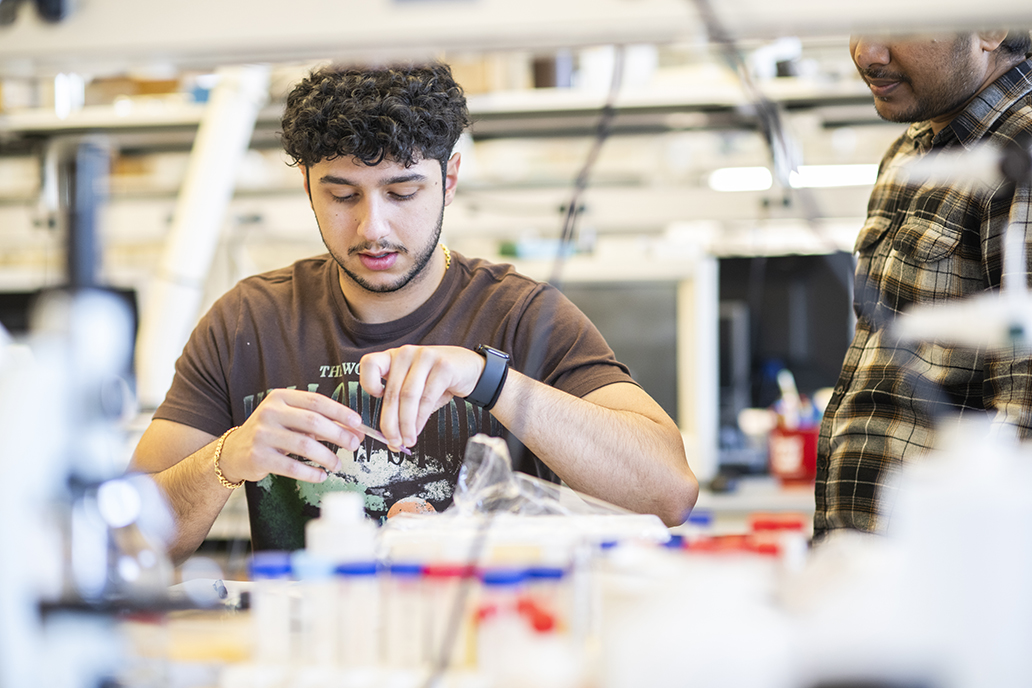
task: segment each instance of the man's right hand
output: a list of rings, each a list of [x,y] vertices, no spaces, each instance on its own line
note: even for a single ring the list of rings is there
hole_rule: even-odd
[[[355,451],[365,434],[358,427],[362,421],[358,413],[323,395],[306,391],[280,389],[270,392],[241,426],[225,438],[218,464],[225,479],[232,482],[261,480],[271,473],[311,482],[326,481],[327,470],[340,471],[340,460],[323,442],[329,443]],[[165,493],[176,521],[176,532],[168,552],[175,562],[181,562],[193,553],[205,538],[232,491],[217,480],[213,465],[213,453],[217,438],[199,429],[167,420],[154,419],[139,440],[129,470],[150,473]],[[310,460],[311,464],[297,460],[295,456]]]
[[[341,460],[323,443],[327,442],[353,451],[357,450],[364,435],[360,429],[361,417],[353,410],[321,394],[299,390],[277,389],[269,392],[243,425],[225,439],[219,463],[224,476],[231,482],[261,480],[271,473],[313,483],[324,482],[327,471],[340,471]],[[301,457],[317,465],[310,465],[293,457]]]

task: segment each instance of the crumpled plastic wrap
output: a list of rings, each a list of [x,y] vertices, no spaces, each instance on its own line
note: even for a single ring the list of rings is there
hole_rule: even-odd
[[[463,558],[489,521],[487,551],[488,559],[492,550],[500,556],[511,556],[514,551],[528,552],[533,550],[539,558],[567,560],[578,545],[623,540],[668,541],[670,532],[657,516],[632,512],[561,486],[513,470],[507,445],[504,440],[479,433],[468,441],[463,464],[459,472],[451,506],[440,514],[400,514],[389,519],[381,530],[381,545],[385,554],[403,558]]]
[[[468,441],[463,464],[460,470],[450,510],[466,516],[481,513],[505,513],[525,515],[625,515],[632,513],[617,506],[578,493],[566,487],[512,470],[507,444],[502,439],[478,433]]]

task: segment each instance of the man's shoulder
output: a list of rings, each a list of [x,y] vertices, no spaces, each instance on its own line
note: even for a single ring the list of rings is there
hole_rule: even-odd
[[[454,258],[458,267],[466,274],[469,283],[475,283],[479,286],[493,284],[506,288],[510,288],[518,290],[531,290],[547,287],[547,283],[542,282],[520,272],[513,264],[496,262],[481,258],[472,258],[453,252]]]
[[[322,254],[297,260],[290,264],[280,267],[253,274],[242,279],[240,283],[275,283],[288,282],[316,275],[322,276],[328,268],[332,266],[333,260],[329,254]]]
[[[992,133],[996,136],[1005,136],[1009,138],[1015,138],[1025,135],[1032,134],[1032,89],[1013,101],[1001,114],[998,125]]]
[[[969,111],[976,120],[971,126],[975,138],[994,140],[998,144],[1005,145],[1011,141],[1023,141],[1032,131],[1032,59],[1027,59],[1014,67],[981,93],[978,98],[969,105],[965,114]],[[963,116],[957,118],[964,124]]]
[[[313,282],[320,282],[326,275],[326,271],[332,268],[333,264],[332,257],[328,254],[324,254],[301,259],[285,266],[253,274],[242,278],[231,290],[245,293],[277,291],[290,291],[296,288],[302,288],[306,285]]]
[[[327,270],[332,269],[332,257],[325,254],[298,260],[288,265],[243,277],[231,288],[215,301],[215,308],[229,309],[234,310],[249,304],[255,306],[292,300],[299,293],[305,294],[309,297],[322,291],[327,277]]]

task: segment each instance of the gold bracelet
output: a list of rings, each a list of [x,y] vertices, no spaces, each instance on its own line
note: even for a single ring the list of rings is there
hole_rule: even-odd
[[[243,486],[244,480],[237,482],[230,482],[224,475],[220,466],[220,460],[223,447],[225,441],[230,434],[238,428],[238,426],[228,429],[219,439],[215,448],[213,462],[214,469],[216,476],[221,484],[228,489],[232,490]]]

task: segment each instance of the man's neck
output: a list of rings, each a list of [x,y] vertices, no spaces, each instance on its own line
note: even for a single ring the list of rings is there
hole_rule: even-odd
[[[997,53],[980,86],[962,106],[955,111],[930,120],[933,134],[937,134],[946,127],[984,90],[1002,76],[1019,64],[1026,60],[1026,56]]]

